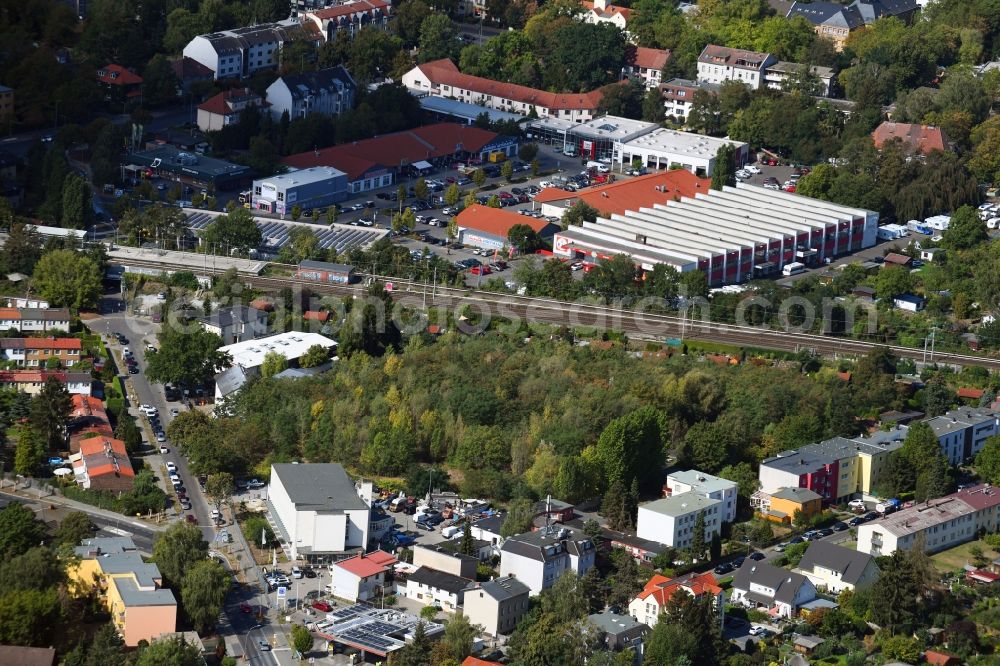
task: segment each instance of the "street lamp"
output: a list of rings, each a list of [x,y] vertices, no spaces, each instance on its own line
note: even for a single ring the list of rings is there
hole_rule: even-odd
[[[244,638],[242,642],[242,646],[244,654],[244,657],[249,663],[250,659],[248,652],[247,641],[251,633],[257,629],[261,629],[263,625],[257,624],[252,627],[245,633]]]

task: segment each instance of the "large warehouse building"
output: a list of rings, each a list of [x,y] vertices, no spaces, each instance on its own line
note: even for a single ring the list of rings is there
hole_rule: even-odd
[[[788,263],[798,261],[812,264],[875,245],[879,213],[839,205],[785,192],[740,184],[668,202],[617,214],[559,232],[554,236],[553,249],[557,256],[600,259],[626,253],[646,270],[658,263],[668,264],[681,272],[703,270],[712,286],[739,282],[775,273]]]

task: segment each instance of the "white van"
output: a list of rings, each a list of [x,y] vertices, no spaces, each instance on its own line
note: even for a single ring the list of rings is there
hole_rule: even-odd
[[[806,267],[800,262],[792,262],[785,265],[782,270],[783,275],[787,277],[804,271]]]
[[[585,164],[587,169],[593,169],[600,173],[608,173],[610,170],[609,166],[601,162],[597,161],[589,161]]]
[[[451,539],[457,535],[463,533],[463,527],[456,525],[452,525],[441,530],[442,536],[446,539]]]

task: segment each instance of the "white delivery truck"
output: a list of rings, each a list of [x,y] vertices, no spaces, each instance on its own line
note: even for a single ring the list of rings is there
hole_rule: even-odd
[[[782,270],[783,275],[787,277],[805,271],[805,265],[800,262],[792,262],[785,265]]]

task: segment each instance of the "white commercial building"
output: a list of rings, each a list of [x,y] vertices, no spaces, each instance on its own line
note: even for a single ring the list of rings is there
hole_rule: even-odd
[[[370,508],[359,495],[355,485],[340,464],[333,463],[285,464],[272,464],[267,503],[272,524],[282,541],[289,558],[295,560],[302,558],[320,562],[338,555],[355,551],[362,551],[367,547]]]
[[[638,511],[636,535],[640,538],[660,543],[679,549],[691,547],[694,539],[694,527],[700,513],[704,515],[704,538],[706,544],[710,543],[714,535],[720,534],[722,523],[723,505],[722,501],[704,496],[697,493],[689,492],[673,497],[660,499],[640,505]]]
[[[713,190],[635,211],[630,210],[555,233],[553,241],[553,254],[570,258],[603,258],[626,253],[645,270],[658,263],[670,264],[680,271],[702,270],[713,287],[779,273],[783,265],[800,260],[805,253],[816,263],[875,245],[879,213],[847,207],[781,191],[773,191],[741,183],[735,187]]]
[[[220,400],[239,389],[247,380],[260,374],[260,368],[269,354],[279,354],[292,366],[314,346],[319,346],[329,350],[337,346],[336,342],[320,334],[310,332],[292,331],[256,339],[243,341],[220,347],[219,351],[229,355],[232,361],[232,366],[216,375],[216,400]]]
[[[294,39],[305,39],[310,37],[296,18],[281,21],[196,36],[184,47],[182,55],[198,62],[213,72],[215,79],[230,78],[247,78],[259,70],[275,68],[280,61],[280,52],[283,46]]]
[[[922,537],[924,550],[929,553],[940,551],[973,540],[981,530],[990,533],[996,532],[1000,526],[1000,490],[985,484],[964,489],[947,496],[919,503],[878,520],[860,525],[857,529],[857,550],[875,556],[887,556],[898,550],[908,550]]]
[[[749,152],[748,144],[724,138],[720,139],[699,134],[661,128],[633,139],[615,144],[614,151],[614,160],[625,166],[640,162],[642,166],[651,169],[663,169],[680,167],[702,176],[711,176],[719,149],[727,144],[736,147],[736,167],[742,166],[748,160]]]
[[[695,470],[688,470],[669,474],[666,480],[666,486],[672,497],[692,492],[711,499],[721,500],[721,522],[734,522],[736,515],[738,488],[738,483]]]
[[[553,526],[507,538],[501,546],[500,576],[513,576],[528,586],[532,595],[537,595],[554,584],[563,573],[570,571],[582,576],[595,565],[596,549],[592,541],[582,532],[573,528]]]

